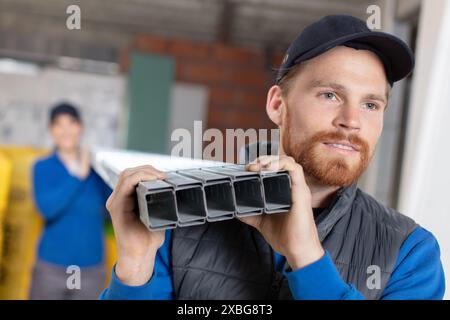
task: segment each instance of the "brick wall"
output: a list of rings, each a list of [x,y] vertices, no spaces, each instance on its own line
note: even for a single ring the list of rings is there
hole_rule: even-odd
[[[207,123],[204,127],[223,129],[229,128],[240,128],[244,129],[251,128],[273,128],[274,126],[268,118],[265,112],[266,94],[273,80],[273,74],[272,67],[278,67],[282,57],[282,53],[277,53],[270,56],[263,52],[253,51],[234,46],[221,44],[212,44],[176,39],[163,38],[149,35],[138,36],[133,45],[122,54],[121,64],[122,70],[126,72],[128,68],[128,58],[130,52],[142,52],[169,56],[176,60],[176,81],[206,85],[209,89],[209,103]]]

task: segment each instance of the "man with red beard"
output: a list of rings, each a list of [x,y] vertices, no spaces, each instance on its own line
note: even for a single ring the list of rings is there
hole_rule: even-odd
[[[370,31],[364,22],[351,16],[336,15],[325,17],[307,27],[291,45],[279,70],[275,85],[268,92],[266,110],[269,117],[282,130],[279,156],[261,156],[246,167],[249,171],[270,170],[288,170],[292,180],[291,211],[285,214],[254,216],[169,231],[150,232],[132,212],[134,208],[133,196],[134,188],[139,181],[164,178],[164,173],[150,166],[125,170],[107,204],[117,236],[118,258],[110,285],[102,294],[103,299],[402,299],[442,299],[444,292],[444,279],[438,243],[433,235],[402,214],[384,206],[357,187],[357,181],[369,164],[382,131],[383,119],[393,83],[407,76],[413,69],[413,56],[407,45],[393,35]]]

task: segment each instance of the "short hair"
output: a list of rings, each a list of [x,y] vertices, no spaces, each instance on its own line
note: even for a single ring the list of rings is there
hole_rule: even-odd
[[[75,120],[80,123],[82,122],[79,110],[74,106],[70,103],[62,102],[63,103],[59,103],[53,107],[50,111],[50,124],[53,124],[57,117],[61,115],[68,115],[72,117]]]
[[[277,85],[279,86],[281,90],[281,94],[286,98],[287,97],[290,90],[294,81],[294,79],[298,73],[302,63],[299,63],[290,68],[288,72],[279,80]]]

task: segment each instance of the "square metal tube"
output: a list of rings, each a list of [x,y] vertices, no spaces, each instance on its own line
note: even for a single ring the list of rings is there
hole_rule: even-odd
[[[233,168],[223,167],[219,168],[207,168],[201,169],[227,176],[231,178],[236,206],[236,216],[238,217],[262,214],[264,207],[263,193],[259,174],[243,170],[243,171],[234,170]]]
[[[179,171],[179,174],[192,178],[199,181],[203,184],[203,189],[205,194],[207,211],[207,221],[211,222],[230,219],[234,218],[236,211],[236,205],[230,177],[198,169],[192,169],[188,170]]]
[[[286,172],[279,172],[275,173],[261,173],[262,186],[264,191],[264,206],[265,204],[264,212],[268,214],[286,212],[290,210],[291,204],[291,183],[289,174]]]
[[[206,222],[206,210],[205,197],[202,183],[194,179],[172,172],[168,172],[164,181],[166,182],[174,187],[175,191],[176,204],[178,219],[178,226],[186,226],[202,224]]]
[[[155,230],[175,228],[177,226],[178,220],[174,188],[169,184],[163,181],[149,181],[145,182],[140,182],[136,189],[140,220],[151,230]]]

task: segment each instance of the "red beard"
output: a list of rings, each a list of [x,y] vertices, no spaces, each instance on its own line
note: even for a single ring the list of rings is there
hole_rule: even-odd
[[[369,148],[368,143],[363,140],[356,135],[346,135],[341,132],[333,132],[321,131],[301,143],[296,141],[292,134],[290,125],[287,126],[282,138],[284,151],[289,156],[293,157],[303,168],[305,174],[313,177],[322,184],[330,186],[348,186],[357,181],[369,165],[370,159]],[[339,156],[331,157],[325,155],[318,149],[322,143],[326,142],[346,140],[355,145],[359,148],[359,161],[355,164],[350,162]]]

